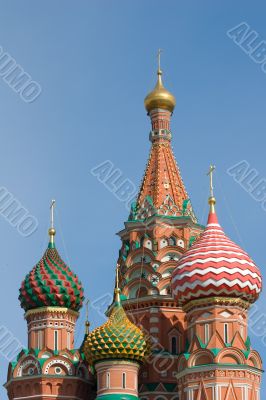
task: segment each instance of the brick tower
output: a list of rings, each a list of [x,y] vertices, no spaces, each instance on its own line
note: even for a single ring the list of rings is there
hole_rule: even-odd
[[[145,99],[145,106],[151,121],[151,129],[150,134],[151,148],[149,158],[144,176],[136,203],[132,204],[132,209],[124,230],[119,233],[122,243],[118,262],[120,266],[120,284],[123,294],[128,299],[122,303],[132,321],[140,325],[153,338],[153,356],[141,370],[139,379],[140,383],[140,396],[150,399],[163,395],[165,399],[172,399],[177,393],[177,383],[175,375],[175,366],[178,355],[186,349],[186,342],[184,334],[185,328],[185,313],[173,297],[171,291],[171,284],[172,273],[181,255],[187,250],[202,231],[203,227],[198,224],[171,147],[172,134],[170,126],[171,116],[175,106],[175,97],[163,87],[162,72],[159,63],[157,84],[154,89]]]
[[[259,270],[247,254],[226,236],[218,222],[215,210],[215,200],[211,183],[210,211],[207,226],[202,235],[178,262],[173,274],[172,285],[173,292],[178,304],[182,305],[185,313],[186,328],[185,333],[188,345],[186,351],[179,356],[176,365],[179,395],[179,400],[259,400],[262,369],[262,362],[258,353],[252,349],[248,333],[248,324],[247,313],[250,306],[258,297],[262,287],[262,280]],[[212,177],[213,166],[210,173]]]
[[[104,324],[90,333],[87,337],[84,346],[85,355],[89,363],[96,370],[97,378],[97,400],[138,400],[138,382],[139,368],[146,360],[150,353],[150,341],[146,339],[145,334],[135,325],[129,320],[122,306],[120,296],[120,291],[118,281],[118,265],[116,271],[116,282],[114,302],[110,311],[108,321]]]
[[[19,299],[24,310],[28,328],[28,348],[21,351],[16,360],[9,365],[7,382],[5,386],[10,400],[29,399],[35,400],[46,399],[79,399],[87,400],[89,395],[93,399],[92,388],[93,383],[88,365],[84,360],[83,352],[78,349],[74,349],[74,335],[75,327],[83,299],[83,289],[77,277],[63,261],[56,249],[54,240],[55,232],[53,225],[53,214],[54,202],[52,202],[52,220],[49,232],[49,245],[42,258],[26,277],[21,286]]]

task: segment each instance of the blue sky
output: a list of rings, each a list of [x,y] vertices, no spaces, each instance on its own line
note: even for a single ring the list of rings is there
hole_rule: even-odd
[[[265,154],[266,100],[266,75],[259,64],[225,33],[243,21],[256,33],[259,41],[266,40],[265,2],[217,1],[119,1],[70,1],[64,0],[39,2],[1,1],[0,45],[43,89],[35,102],[27,103],[0,77],[1,131],[0,164],[0,186],[6,188],[38,221],[38,228],[34,234],[24,238],[0,213],[1,256],[0,261],[2,284],[0,295],[2,307],[1,325],[7,327],[21,342],[26,344],[26,326],[17,297],[20,284],[25,275],[41,257],[46,246],[50,199],[55,198],[57,202],[56,219],[57,234],[56,243],[61,254],[79,276],[91,301],[112,291],[115,265],[120,244],[116,233],[122,228],[128,212],[124,204],[90,173],[91,169],[108,159],[121,171],[123,179],[130,179],[138,188],[144,170],[150,145],[148,139],[150,124],[143,106],[143,99],[155,82],[157,48],[163,48],[162,63],[165,86],[175,94],[177,103],[172,120],[173,147],[184,180],[200,222],[206,222],[207,212],[208,183],[206,172],[211,161],[217,166],[216,183],[217,207],[220,221],[228,235],[247,250],[265,275],[265,230],[266,212],[257,200],[225,171],[243,159],[257,172],[257,180],[266,178]],[[253,346],[265,357],[264,333],[256,323],[251,333]],[[265,292],[258,302],[258,317],[263,324]],[[6,379],[7,363],[1,356],[0,371],[1,383]],[[93,326],[103,322],[103,318],[91,309],[91,321]],[[81,341],[83,333],[84,311],[77,328],[77,341]],[[0,397],[6,399],[5,390],[0,388]]]

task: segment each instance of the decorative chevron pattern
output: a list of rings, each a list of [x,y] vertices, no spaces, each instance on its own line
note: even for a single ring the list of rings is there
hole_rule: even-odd
[[[229,297],[239,297],[252,303],[257,299],[262,288],[262,278],[259,270],[247,253],[234,243],[226,236],[218,222],[217,217],[215,213],[210,213],[207,227],[202,235],[186,253],[180,259],[174,271],[172,281],[172,286],[173,292],[180,304],[184,304],[191,300],[206,297],[218,296]]]
[[[26,311],[36,308],[49,306],[64,307],[77,311],[81,308],[83,299],[84,299],[82,286],[78,278],[62,260],[53,244],[49,244],[49,246],[41,260],[38,263],[26,277],[21,285],[19,299],[21,303],[21,307]]]
[[[111,313],[109,320],[103,325],[97,328],[88,335],[84,347],[84,351],[88,362],[94,363],[101,360],[114,359],[123,359],[143,362],[149,355],[151,346],[149,340],[145,338],[144,334],[137,326],[130,322],[121,304],[122,303],[116,303]]]

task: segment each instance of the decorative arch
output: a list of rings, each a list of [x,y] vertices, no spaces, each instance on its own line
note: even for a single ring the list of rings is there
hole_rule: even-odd
[[[38,375],[41,374],[41,369],[39,361],[34,357],[32,356],[24,357],[20,360],[19,361],[14,371],[13,377],[21,377],[24,375],[26,375],[26,371],[30,368],[33,368],[34,370],[34,375]]]
[[[53,392],[53,388],[51,383],[47,383],[46,386],[47,390],[47,394],[52,394]]]
[[[219,354],[217,355],[216,360],[217,363],[226,364],[246,364],[245,356],[244,355],[239,349],[235,348],[231,348],[229,349],[225,349],[221,350]]]
[[[135,294],[135,298],[147,297],[146,296],[148,295],[148,291],[147,287],[143,286],[140,286],[137,290]]]
[[[128,280],[131,280],[136,278],[140,278],[140,274],[143,272],[145,272],[147,276],[150,274],[154,273],[154,270],[150,264],[143,264],[143,265],[140,263],[134,265],[128,269],[124,275],[124,278]]]
[[[74,371],[73,370],[73,366],[69,360],[68,360],[64,357],[57,357],[46,361],[43,366],[42,371],[44,375],[48,375],[51,367],[61,367],[63,371],[64,371],[66,375],[73,375]]]
[[[169,251],[164,255],[163,256],[160,261],[163,262],[172,262],[176,263],[180,258],[180,254],[178,252],[174,251]]]
[[[137,278],[128,283],[124,288],[124,293],[129,299],[131,298],[135,298],[136,292],[140,287],[146,287],[149,293],[154,287],[147,279],[143,279]]]
[[[188,367],[192,367],[202,365],[209,364],[213,364],[214,362],[214,358],[213,354],[210,350],[206,349],[197,349],[191,356],[188,362]]]
[[[186,359],[184,355],[182,355],[178,357],[177,364],[177,369],[178,373],[184,370],[188,367],[188,364]]]
[[[249,355],[249,356],[247,360],[247,364],[251,366],[252,367],[259,369],[262,369],[262,360],[258,352],[254,350],[252,350]]]
[[[152,251],[146,248],[139,248],[134,251],[128,254],[127,261],[127,265],[128,267],[136,263],[142,263],[142,261],[137,261],[141,259],[139,258],[146,255],[147,259],[154,260],[154,256]]]

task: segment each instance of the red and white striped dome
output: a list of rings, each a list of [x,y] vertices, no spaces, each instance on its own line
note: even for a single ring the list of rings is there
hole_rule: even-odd
[[[257,299],[262,288],[262,281],[259,269],[245,251],[244,251],[227,237],[220,226],[213,206],[210,212],[207,226],[202,235],[194,244],[180,259],[173,273],[172,282],[172,290],[174,295],[177,300],[182,305],[192,300],[209,297],[237,297],[252,303]]]

